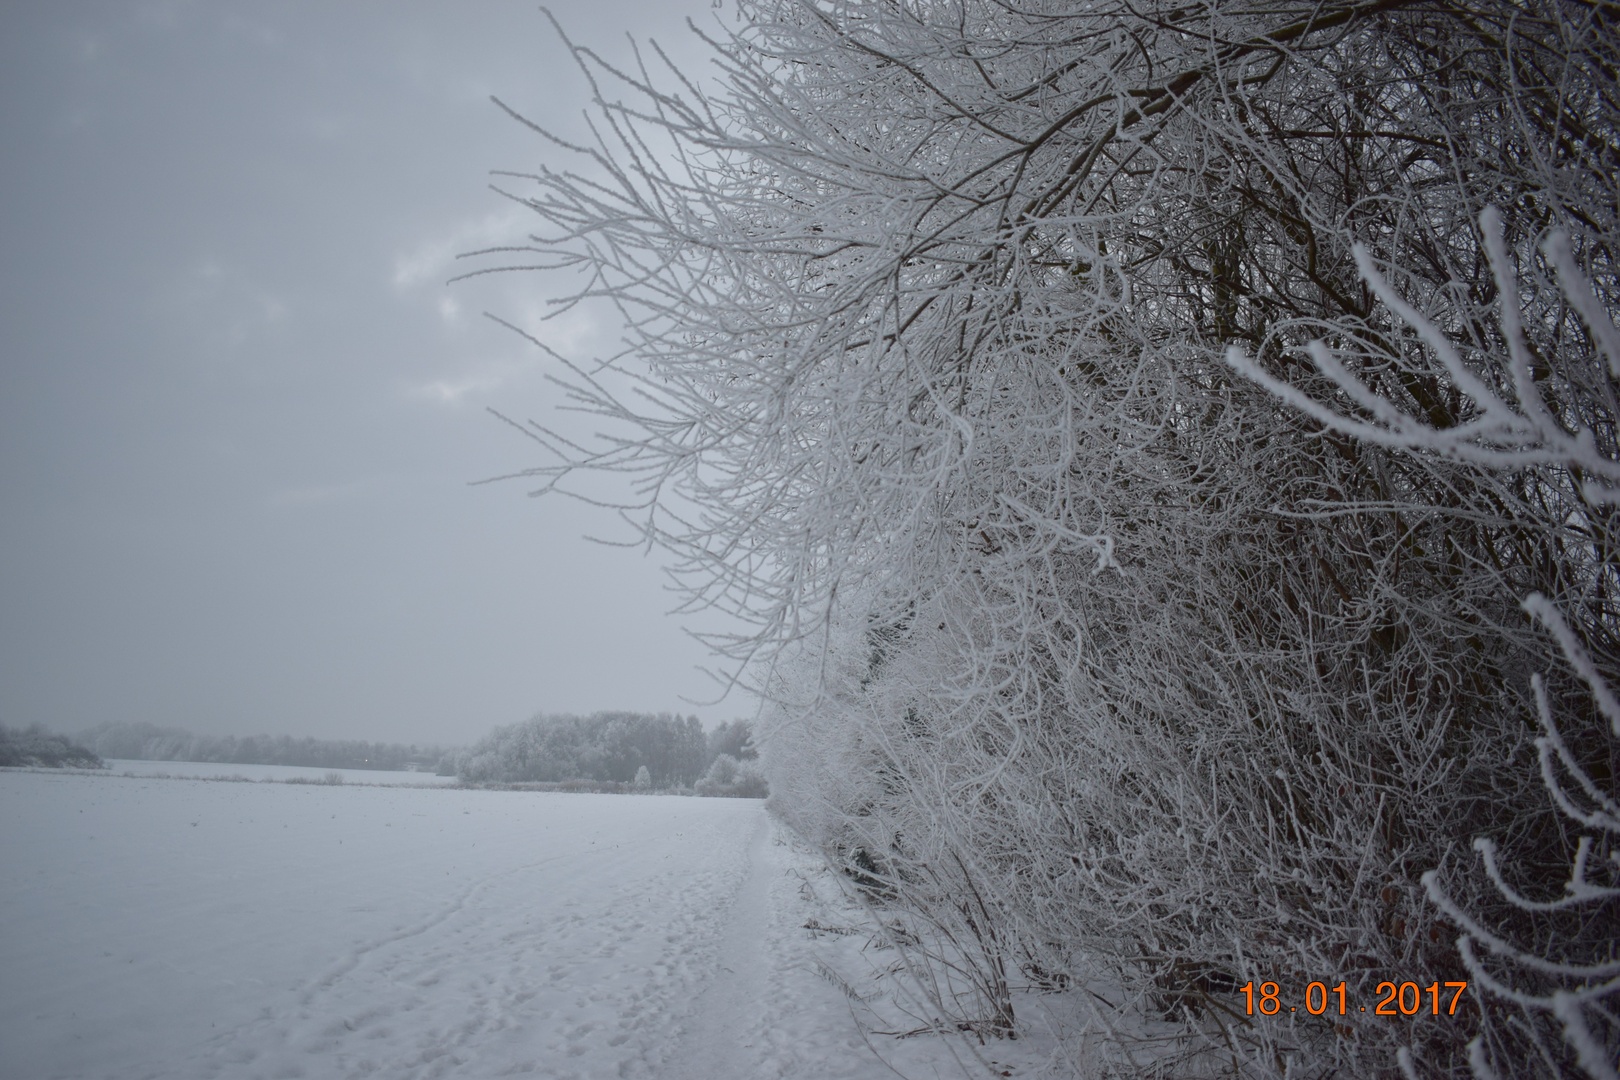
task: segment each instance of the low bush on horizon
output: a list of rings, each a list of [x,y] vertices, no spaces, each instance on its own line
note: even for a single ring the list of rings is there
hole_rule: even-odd
[[[305,784],[329,786],[341,786],[346,782],[342,772],[330,771],[319,777],[293,777],[287,778],[283,782],[289,784]]]

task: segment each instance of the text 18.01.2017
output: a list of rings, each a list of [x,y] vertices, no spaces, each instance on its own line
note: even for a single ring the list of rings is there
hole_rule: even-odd
[[[1467,983],[1458,981],[1434,982],[1425,988],[1414,982],[1395,983],[1385,981],[1377,985],[1376,992],[1382,996],[1370,1011],[1378,1015],[1415,1015],[1424,1010],[1424,995],[1429,995],[1429,1012],[1440,1016],[1444,997],[1450,993],[1445,1015],[1454,1015]],[[1346,1015],[1349,1010],[1347,984],[1342,982],[1330,989],[1322,982],[1312,982],[1306,987],[1304,1009],[1315,1016],[1328,1012],[1331,997],[1337,997],[1337,1015]],[[1258,994],[1252,981],[1239,988],[1246,998],[1248,1015],[1254,1015],[1257,1007],[1263,1015],[1275,1015],[1285,1008],[1280,998],[1278,984],[1268,981],[1260,984]],[[1298,1006],[1287,1007],[1290,1012],[1297,1011]],[[1368,1007],[1362,1006],[1359,1011],[1368,1012]]]

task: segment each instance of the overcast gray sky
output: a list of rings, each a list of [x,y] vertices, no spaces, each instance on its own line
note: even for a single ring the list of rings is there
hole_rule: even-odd
[[[539,460],[484,408],[543,419],[555,400],[544,357],[479,315],[486,308],[532,328],[566,355],[587,356],[609,349],[618,328],[584,314],[539,328],[548,282],[511,275],[446,286],[455,252],[520,237],[525,221],[487,187],[490,169],[529,169],[560,156],[488,103],[492,93],[538,119],[576,131],[586,92],[535,4],[520,1],[53,3],[0,4],[0,723],[75,731],[106,720],[148,721],[206,731],[464,742],[539,711],[666,710],[697,713],[709,724],[750,711],[746,699],[695,709],[680,698],[713,696],[701,648],[683,636],[656,559],[580,539],[613,528],[601,511],[554,499],[529,500],[521,484],[468,485]],[[698,58],[683,19],[713,20],[708,0],[553,0],[552,9],[575,38],[622,57],[627,30]]]

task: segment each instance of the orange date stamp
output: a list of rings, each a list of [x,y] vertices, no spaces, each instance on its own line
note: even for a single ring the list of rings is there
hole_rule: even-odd
[[[1454,1015],[1468,983],[1459,981],[1435,982],[1425,987],[1413,982],[1394,983],[1388,981],[1378,983],[1375,992],[1381,996],[1371,1009],[1362,1004],[1358,1012],[1390,1016],[1414,1016],[1426,1011],[1436,1016],[1441,1015],[1443,999],[1450,993],[1445,1015]],[[1311,1015],[1322,1015],[1328,1012],[1336,996],[1337,1015],[1343,1016],[1353,1010],[1345,981],[1330,989],[1324,982],[1311,982],[1305,989],[1303,1007]],[[1254,1015],[1257,1008],[1264,1015],[1275,1015],[1282,1011],[1297,1012],[1299,1005],[1284,1005],[1278,983],[1261,982],[1257,993],[1254,982],[1250,981],[1237,990],[1246,996],[1248,1015]],[[1430,998],[1425,1009],[1425,994]]]

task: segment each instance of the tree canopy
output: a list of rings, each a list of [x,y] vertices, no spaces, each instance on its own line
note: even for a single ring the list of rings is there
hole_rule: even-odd
[[[699,718],[603,711],[586,717],[570,715],[539,715],[525,722],[496,729],[458,759],[457,776],[469,782],[555,782],[579,780],[633,784],[640,770],[647,769],[652,787],[692,786],[708,767],[711,757]]]

